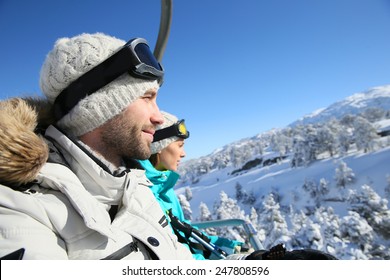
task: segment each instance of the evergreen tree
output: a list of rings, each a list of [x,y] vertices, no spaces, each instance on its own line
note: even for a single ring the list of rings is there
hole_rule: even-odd
[[[236,189],[235,196],[236,200],[239,202],[241,202],[244,198],[244,194],[242,185],[238,182],[237,182],[235,186],[235,191]]]
[[[293,138],[292,154],[291,165],[293,167],[298,167],[306,165],[306,147],[306,143],[305,139],[302,136],[298,135]]]
[[[244,211],[241,210],[235,199],[229,198],[227,194],[223,191],[220,192],[219,202],[214,205],[214,208],[216,219],[223,220],[235,218],[242,219],[246,219]],[[219,227],[221,228],[216,228],[217,234],[220,236],[232,239],[240,240],[245,236],[245,243],[249,242],[248,236],[246,236],[245,230],[241,227]]]
[[[179,194],[178,197],[179,201],[183,211],[184,217],[187,220],[192,221],[192,212],[190,204],[186,198],[183,194]]]
[[[256,198],[252,190],[249,194],[245,190],[244,191],[242,186],[238,181],[235,186],[235,191],[236,189],[235,196],[236,199],[238,203],[239,202],[244,203],[242,204],[252,205],[256,202]]]
[[[263,243],[265,248],[273,246],[279,243],[288,243],[290,240],[290,232],[289,234],[287,223],[280,211],[280,204],[276,203],[273,197],[273,194],[269,194],[262,203],[263,207],[260,213],[260,217],[259,222],[260,226],[264,231],[266,238]]]
[[[355,180],[355,175],[352,170],[352,169],[348,167],[346,163],[344,161],[340,161],[338,167],[335,171],[336,174],[335,175],[336,185],[339,187],[344,188],[349,184],[353,183]]]
[[[242,211],[238,205],[236,200],[229,198],[227,194],[223,191],[221,191],[220,194],[220,201],[215,210],[216,218],[219,219],[242,218],[241,219],[245,218],[244,212]]]
[[[357,116],[352,114],[348,114],[346,115],[345,115],[341,118],[340,123],[342,125],[346,127],[347,128],[352,128],[355,120]]]
[[[367,120],[371,123],[373,123],[380,120],[385,119],[386,112],[384,109],[377,107],[370,107],[368,108],[362,112],[361,116]]]
[[[318,194],[318,188],[317,184],[314,180],[310,180],[306,178],[305,177],[304,185],[303,183],[302,189],[309,194],[311,198],[315,198]]]
[[[337,144],[338,146],[336,134],[334,133],[330,127],[325,124],[320,128],[318,129],[317,136],[318,151],[319,153],[324,152],[328,152],[331,157],[334,155],[337,149]]]
[[[371,187],[367,185],[363,185],[360,191],[352,191],[349,200],[351,206],[351,210],[356,212],[366,219],[368,223],[378,234],[382,236],[386,239],[390,239],[390,211],[388,208],[388,201],[380,197]]]
[[[304,185],[302,186],[303,190],[307,192],[313,200],[315,203],[316,207],[320,207],[321,204],[324,199],[325,195],[329,193],[329,189],[328,182],[323,178],[321,178],[319,184],[312,180],[305,179]]]
[[[350,131],[346,126],[345,129],[341,129],[338,135],[339,151],[340,155],[344,156],[345,155],[347,154],[350,148],[352,141],[352,136]]]
[[[372,151],[374,148],[374,139],[378,138],[378,136],[375,127],[368,121],[365,118],[361,117],[356,117],[355,121],[354,122],[354,139],[358,150],[362,150],[365,152]]]
[[[199,213],[200,211],[199,220],[202,221],[211,221],[213,219],[211,213],[208,208],[206,204],[203,202],[201,202],[199,206]]]
[[[317,155],[319,154],[321,150],[319,145],[318,136],[318,132],[317,128],[313,125],[310,124],[303,127],[297,127],[294,138],[293,136],[292,153],[292,158],[291,163],[292,167],[306,166],[308,165],[317,159]]]
[[[185,190],[185,196],[188,202],[189,201],[193,198],[191,197],[193,197],[191,188],[190,187],[186,187]]]
[[[320,147],[318,135],[318,128],[311,124],[310,124],[305,127],[304,134],[304,138],[306,143],[305,150],[305,157],[306,165],[307,165],[316,160],[317,156],[320,152]]]
[[[205,203],[201,202],[199,206],[199,212],[200,214],[199,219],[201,222],[214,220],[213,219],[212,215],[207,206]],[[212,227],[208,227],[210,228],[206,228],[205,231],[208,235],[217,235],[217,231]]]
[[[368,259],[369,257],[367,255],[372,248],[372,243],[374,239],[374,233],[373,229],[367,222],[364,218],[360,216],[357,212],[353,211],[349,211],[347,216],[343,217],[341,221],[340,227],[340,231],[343,239],[351,243],[354,246],[349,245],[355,250],[344,252],[346,258],[351,259]]]
[[[251,207],[249,219],[252,224],[255,228],[257,231],[258,229],[258,219],[259,219],[256,209],[253,207]]]
[[[245,197],[243,201],[243,204],[250,205],[250,206],[255,204],[256,200],[256,198],[253,192],[253,191],[252,189],[249,193],[245,193]]]
[[[322,207],[318,207],[315,212],[312,219],[313,223],[317,224],[321,226],[321,233],[323,240],[322,247],[317,248],[333,255],[339,255],[339,249],[345,246],[340,230],[340,218],[334,214],[334,210],[330,207],[326,208]]]
[[[324,247],[324,243],[321,231],[321,225],[318,224],[314,222],[309,218],[305,219],[307,220],[302,221],[302,227],[300,228],[295,232],[294,232],[292,244],[297,248],[304,248],[321,249]]]
[[[272,135],[270,143],[271,147],[273,151],[279,152],[280,156],[283,156],[290,152],[292,144],[291,137],[290,137],[285,134],[287,132],[285,131],[279,131]]]
[[[265,232],[261,230],[261,226],[259,224],[259,217],[255,208],[253,207],[251,207],[250,213],[249,220],[256,231],[257,233],[257,237],[258,237],[260,241],[264,241],[266,237],[264,233]]]
[[[292,224],[291,237],[290,245],[292,249],[297,248],[301,248],[302,243],[303,244],[301,235],[303,231],[302,229],[306,227],[307,219],[308,221],[308,216],[301,210],[297,212],[292,211],[290,215],[291,223]]]

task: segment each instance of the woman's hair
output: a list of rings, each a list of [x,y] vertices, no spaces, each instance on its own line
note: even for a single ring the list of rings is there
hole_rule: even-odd
[[[157,153],[153,154],[152,154],[149,159],[149,160],[153,166],[157,166],[158,165],[160,160],[159,158],[159,154]]]

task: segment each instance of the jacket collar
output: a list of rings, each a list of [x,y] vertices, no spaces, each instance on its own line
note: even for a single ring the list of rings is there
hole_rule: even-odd
[[[121,199],[123,196],[127,174],[132,171],[129,169],[123,168],[121,172],[116,172],[114,174],[95,156],[87,151],[80,145],[70,139],[56,128],[53,126],[49,126],[45,135],[55,140],[56,146],[66,161],[70,168],[77,176],[86,190],[100,202],[109,205],[115,205],[120,204]],[[146,182],[146,184],[150,184],[150,182]]]
[[[145,169],[146,175],[146,176],[153,184],[153,189],[158,193],[165,193],[169,190],[172,189],[180,177],[178,173],[170,170],[162,171],[160,171],[154,168],[154,167],[149,160],[140,160],[139,162],[141,166]]]
[[[130,198],[138,185],[150,186],[151,182],[146,178],[144,170],[131,169],[118,175],[114,175],[103,168],[77,145],[66,136],[53,126],[49,126],[45,134],[56,142],[56,146],[59,151],[64,157],[69,168],[61,164],[48,163],[42,169],[41,175],[45,182],[44,186],[59,190],[63,193],[71,200],[74,207],[83,218],[87,226],[109,237],[112,236],[111,227],[111,220],[108,212],[110,205],[127,204],[128,206]]]

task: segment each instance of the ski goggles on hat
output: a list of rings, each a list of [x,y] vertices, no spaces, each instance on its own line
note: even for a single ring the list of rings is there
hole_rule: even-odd
[[[158,130],[155,132],[153,142],[155,142],[168,138],[175,136],[183,139],[187,139],[189,136],[189,132],[186,127],[184,119],[183,119],[168,127]]]
[[[156,59],[150,49],[146,40],[142,38],[136,38],[129,41],[115,53],[99,64],[84,74],[72,83],[59,94],[54,103],[53,109],[56,120],[60,119],[65,115],[81,100],[105,86],[123,74],[127,73],[134,77],[149,80],[157,80],[161,86],[163,80],[164,72],[162,65]]]

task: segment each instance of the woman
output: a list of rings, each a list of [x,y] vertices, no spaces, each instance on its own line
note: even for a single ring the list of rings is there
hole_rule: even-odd
[[[205,248],[196,243],[192,242],[186,237],[184,233],[178,230],[175,222],[175,216],[179,223],[190,224],[190,222],[184,218],[184,214],[177,196],[173,188],[179,178],[177,171],[180,161],[186,156],[184,148],[185,141],[189,136],[189,132],[186,128],[184,120],[178,120],[177,117],[165,112],[161,112],[165,119],[164,124],[159,127],[154,136],[154,140],[151,147],[152,155],[149,160],[140,161],[140,163],[146,171],[146,175],[153,184],[151,188],[162,209],[166,213],[169,224],[174,232],[178,237],[179,241],[185,244],[191,251],[195,259],[208,259],[213,257],[208,250],[202,250]],[[207,236],[203,233],[205,239],[218,247],[228,248],[233,252],[234,248],[243,244],[238,241],[234,241],[224,238],[216,236]]]

